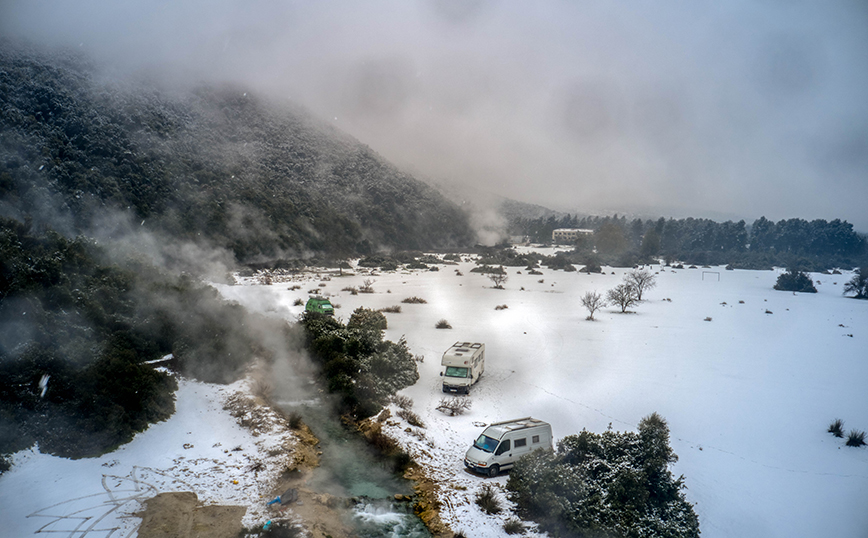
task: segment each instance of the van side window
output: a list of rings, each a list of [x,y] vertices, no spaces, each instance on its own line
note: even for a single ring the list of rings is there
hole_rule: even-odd
[[[539,435],[536,435],[532,436],[532,443],[536,444],[540,442]]]
[[[515,448],[523,447],[526,446],[526,438],[521,438],[523,439],[516,439],[515,442]]]
[[[496,449],[495,455],[501,455],[506,452],[510,450],[511,446],[510,440],[504,440],[500,445],[497,450]]]

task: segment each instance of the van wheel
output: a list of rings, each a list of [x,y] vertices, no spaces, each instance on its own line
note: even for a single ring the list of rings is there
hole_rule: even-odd
[[[494,465],[488,469],[488,476],[492,478],[496,477],[498,474],[500,469],[498,465]]]

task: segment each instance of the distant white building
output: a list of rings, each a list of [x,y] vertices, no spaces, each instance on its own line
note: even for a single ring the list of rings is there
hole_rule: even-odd
[[[552,242],[556,244],[570,244],[575,243],[580,236],[586,236],[593,235],[593,230],[587,229],[577,229],[564,228],[553,230],[552,237]]]

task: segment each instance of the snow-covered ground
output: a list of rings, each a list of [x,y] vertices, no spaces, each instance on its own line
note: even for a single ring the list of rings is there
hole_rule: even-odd
[[[424,355],[418,383],[404,391],[428,427],[413,436],[401,422],[389,428],[439,480],[443,490],[443,520],[472,537],[506,536],[500,525],[509,515],[487,516],[473,503],[476,491],[487,482],[503,487],[508,477],[486,479],[463,471],[462,454],[487,423],[530,415],[551,422],[556,439],[583,430],[634,429],[642,417],[656,410],[668,420],[678,461],[673,471],[686,477],[688,499],[695,504],[704,538],[865,537],[868,531],[868,448],[851,449],[825,431],[832,419],[843,418],[846,429],[868,430],[868,352],[868,302],[842,297],[842,286],[852,275],[812,275],[820,292],[813,295],[773,291],[777,271],[726,271],[719,267],[676,270],[658,267],[658,285],[630,315],[607,308],[589,322],[579,299],[586,290],[604,292],[620,283],[625,270],[607,268],[605,275],[588,275],[543,269],[540,276],[512,267],[505,290],[492,289],[486,276],[470,272],[473,263],[464,262],[435,272],[419,271],[347,276],[303,275],[293,282],[218,287],[223,295],[256,310],[292,319],[304,309],[294,303],[315,287],[331,297],[344,321],[359,306],[374,308],[401,305],[402,313],[388,315],[387,339],[405,337],[414,354]],[[223,409],[225,399],[241,390],[241,384],[220,387],[181,380],[175,416],[155,425],[118,450],[98,458],[72,461],[27,451],[15,454],[14,467],[0,478],[0,536],[20,537],[45,534],[87,538],[132,536],[140,501],[162,491],[195,491],[203,502],[249,506],[245,525],[264,521],[267,487],[280,465],[267,455],[290,441],[287,432],[252,435]],[[442,352],[457,340],[486,343],[486,374],[470,395],[473,407],[466,414],[449,418],[434,409],[442,395],[439,360]],[[366,278],[374,280],[374,293],[353,295],[342,288],[361,285]],[[402,304],[402,298],[422,296],[428,304]],[[452,330],[434,329],[439,319],[448,319]],[[270,461],[259,473],[251,470],[255,461]]]
[[[122,538],[134,535],[142,519],[132,515],[143,508],[143,501],[161,492],[193,491],[204,504],[249,506],[243,522],[248,528],[268,520],[267,497],[279,473],[285,469],[284,459],[272,456],[276,452],[291,458],[286,446],[294,442],[292,434],[267,409],[255,436],[250,429],[242,428],[224,408],[228,400],[245,395],[244,380],[227,387],[180,380],[176,397],[176,413],[168,420],[154,425],[117,450],[98,458],[71,460],[43,454],[34,449],[15,454],[12,469],[0,476],[0,536],[12,538],[31,536],[60,536],[72,538]],[[263,465],[257,470],[251,469],[258,461]]]
[[[506,536],[499,524],[508,516],[485,516],[472,501],[483,483],[506,484],[506,475],[492,480],[468,474],[462,467],[463,453],[486,423],[529,415],[552,423],[556,439],[585,430],[634,430],[641,418],[656,411],[667,419],[678,460],[673,472],[686,475],[687,495],[699,515],[702,535],[709,538],[867,536],[868,527],[868,448],[851,448],[825,431],[834,418],[844,419],[846,429],[868,430],[868,400],[865,395],[868,372],[868,302],[842,297],[842,286],[852,275],[813,275],[818,294],[797,294],[772,290],[779,271],[727,271],[720,267],[675,270],[654,265],[658,284],[632,314],[621,314],[609,306],[591,323],[579,300],[586,290],[604,292],[619,283],[626,270],[607,268],[602,276],[542,269],[543,275],[530,275],[521,268],[511,268],[505,290],[492,289],[487,277],[470,271],[474,264],[466,262],[434,272],[417,271],[324,278],[308,275],[298,282],[220,287],[223,295],[256,309],[291,318],[303,311],[294,302],[316,287],[341,306],[336,313],[346,321],[355,308],[401,305],[402,313],[388,315],[387,339],[405,336],[414,354],[424,355],[418,383],[402,392],[415,400],[414,410],[426,422],[423,441],[405,432],[406,422],[390,428],[392,433],[412,448],[417,460],[430,467],[444,487],[443,518],[456,530],[464,529],[469,537]],[[464,415],[449,418],[434,409],[442,394],[439,362],[441,353],[457,340],[486,343],[486,372],[471,394],[472,409]],[[352,295],[342,288],[361,285],[364,279],[373,279],[375,293]],[[423,297],[428,304],[401,304],[402,298]],[[434,329],[439,319],[448,319],[452,330]]]

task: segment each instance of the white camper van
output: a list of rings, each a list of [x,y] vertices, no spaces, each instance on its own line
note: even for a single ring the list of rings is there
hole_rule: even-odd
[[[471,386],[477,382],[484,371],[485,347],[484,343],[456,342],[443,354],[441,364],[446,369],[440,373],[443,378],[442,392],[452,392],[468,394]]]
[[[493,477],[497,475],[501,470],[510,468],[522,456],[540,448],[552,449],[552,432],[550,424],[530,417],[495,423],[487,427],[467,451],[464,460],[465,466],[474,471]]]

